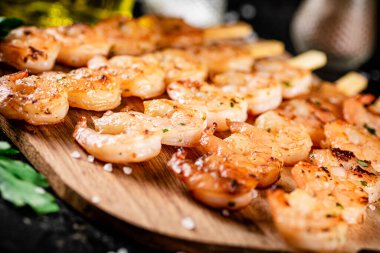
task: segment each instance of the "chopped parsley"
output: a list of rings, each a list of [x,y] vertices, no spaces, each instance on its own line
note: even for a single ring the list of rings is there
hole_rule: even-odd
[[[169,131],[169,129],[166,129],[166,128],[161,131],[164,133],[165,133]]]
[[[365,181],[360,181],[361,185],[363,186],[367,186],[369,184]]]
[[[362,166],[364,167],[368,167],[369,166],[367,162],[362,160],[359,160],[358,158],[358,163]]]
[[[286,81],[283,81],[282,84],[286,87],[291,87],[292,86],[290,82]]]
[[[187,124],[181,122],[180,124],[179,122],[179,125],[184,126]]]
[[[377,136],[376,130],[375,129],[371,127],[366,124],[364,124],[364,128],[372,135]]]
[[[336,203],[336,207],[338,207],[342,209],[344,209],[343,205],[341,203],[337,202]]]
[[[230,107],[233,108],[234,107],[234,103],[232,102],[230,102]]]

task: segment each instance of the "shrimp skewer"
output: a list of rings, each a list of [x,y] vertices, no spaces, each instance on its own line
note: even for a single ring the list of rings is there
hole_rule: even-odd
[[[264,130],[256,128],[248,124],[240,122],[229,122],[230,129],[233,134],[225,139],[221,139],[213,135],[216,126],[204,131],[200,141],[200,151],[206,154],[215,154],[221,156],[226,156],[230,163],[238,167],[242,166],[246,168],[246,174],[255,177],[258,181],[257,188],[265,188],[276,182],[279,178],[283,163],[280,151],[273,137]]]
[[[348,122],[357,126],[365,129],[369,133],[375,136],[379,136],[378,133],[380,134],[380,116],[368,110],[365,106],[370,103],[374,101],[375,97],[369,94],[364,95],[360,95],[346,99],[343,103],[343,109],[344,119]]]
[[[154,53],[150,55],[146,55],[145,57],[152,57],[156,59],[165,73],[165,83],[169,84],[173,82],[180,81],[188,80],[193,81],[197,81],[201,82],[205,80],[207,76],[207,68],[205,64],[189,53],[183,50],[175,49],[167,49],[162,51]]]
[[[320,142],[324,139],[324,125],[337,119],[338,117],[338,112],[335,106],[326,101],[312,97],[307,99],[293,99],[285,102],[275,111],[280,115],[289,119],[296,123],[301,124],[306,130],[310,136],[312,140],[314,146],[320,146]]]
[[[30,76],[26,70],[12,74],[3,76],[0,79],[0,113],[7,118],[23,120],[33,125],[55,124],[61,122],[67,114],[69,107],[67,91],[62,86],[58,85],[56,80],[51,81],[43,76]],[[52,73],[56,79],[60,76],[56,73]]]
[[[217,131],[225,131],[229,129],[226,123],[226,119],[230,119],[232,121],[239,121],[244,122],[247,118],[247,113],[248,103],[243,99],[236,96],[227,95],[220,89],[216,87],[203,83],[187,81],[181,81],[179,82],[175,82],[168,85],[167,90],[169,97],[174,100],[178,101],[183,104],[206,107],[207,111],[207,118],[208,126],[212,126],[214,122],[217,123]]]
[[[38,73],[52,69],[61,47],[59,42],[52,36],[48,34],[43,30],[36,27],[21,27],[11,31],[6,37],[5,39],[0,42],[0,59],[12,66],[20,70],[24,70],[26,69],[33,73]]]
[[[249,113],[256,115],[264,112],[269,110],[277,108],[280,104],[282,100],[282,91],[281,84],[274,79],[256,75],[251,73],[233,72],[227,72],[219,74],[212,77],[212,81],[225,92],[228,93],[240,94],[240,96],[244,97],[248,104],[248,109]]]
[[[296,123],[280,115],[273,111],[268,111],[257,118],[255,122],[255,126],[265,130],[273,135],[280,148],[285,164],[291,165],[296,163],[307,158],[312,146],[312,142],[310,137],[306,130],[303,126]]]
[[[291,246],[300,250],[329,252],[330,251],[338,251],[345,245],[348,226],[342,219],[340,215],[341,208],[336,207],[334,197],[328,197],[323,201],[301,189],[297,189],[289,194],[279,189],[268,191],[268,198],[272,213],[275,225],[280,233]]]
[[[111,76],[119,83],[122,90],[122,96],[125,97],[136,96],[142,99],[152,98],[161,95],[165,92],[164,71],[160,68],[159,63],[155,58],[147,56],[143,57],[123,56],[115,56],[108,60],[104,57],[97,56],[91,59],[88,63],[89,68],[98,70]]]
[[[198,145],[202,132],[206,127],[206,112],[200,108],[193,108],[185,106],[175,101],[163,99],[144,101],[145,112],[143,113],[135,112],[131,111],[115,113],[108,113],[98,119],[94,119],[95,130],[107,134],[113,134],[120,132],[128,131],[130,117],[134,117],[142,121],[147,123],[149,131],[157,132],[162,135],[162,144],[186,147],[194,147]]]
[[[76,24],[69,26],[53,27],[46,29],[46,33],[51,35],[55,37],[55,39],[61,43],[61,47],[56,61],[65,65],[78,68],[79,67],[84,67],[90,59],[96,55],[101,55],[106,56],[110,49],[111,45],[102,38],[93,28],[88,25],[82,24]]]
[[[117,131],[112,134],[108,134],[96,131],[88,127],[86,118],[82,117],[76,126],[73,135],[75,139],[85,150],[96,158],[105,162],[117,163],[142,162],[150,159],[158,155],[161,150],[161,134],[155,131],[150,131],[147,123],[131,115],[126,123],[129,124],[128,131]]]
[[[66,87],[68,94],[69,103],[71,107],[75,107],[87,110],[102,111],[113,109],[119,105],[121,101],[121,92],[120,85],[115,81],[113,77],[101,71],[87,68],[81,68],[70,71],[68,74],[62,74],[60,78],[56,79],[59,85]],[[43,76],[49,76],[49,73],[44,73]]]
[[[325,133],[326,139],[325,146],[332,148],[337,148],[341,150],[350,151],[354,154],[356,158],[369,164],[376,170],[374,171],[380,172],[380,140],[375,136],[371,135],[368,131],[349,124],[340,120],[334,121],[336,122],[329,123],[325,125]]]

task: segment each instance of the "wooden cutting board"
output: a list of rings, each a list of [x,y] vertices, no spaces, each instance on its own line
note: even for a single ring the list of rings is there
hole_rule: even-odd
[[[19,121],[9,121],[0,116],[0,127],[37,169],[46,176],[55,192],[68,203],[95,221],[115,229],[126,235],[151,246],[172,251],[201,252],[221,252],[242,251],[246,252],[277,251],[289,251],[290,249],[284,242],[274,228],[265,195],[265,191],[261,191],[258,196],[249,207],[225,217],[220,211],[210,209],[193,200],[172,172],[166,168],[166,163],[177,148],[164,146],[159,156],[147,162],[127,165],[134,169],[132,175],[127,175],[116,165],[111,173],[103,170],[104,163],[97,161],[91,163],[87,161],[87,155],[74,140],[72,136],[74,127],[81,115],[89,118],[94,115],[100,116],[102,114],[71,108],[64,122],[56,125],[35,127]],[[375,211],[368,210],[368,216],[365,224],[352,226],[346,248],[350,252],[363,248],[380,250],[380,204]],[[187,230],[180,224],[185,217],[191,217],[195,223],[195,230]],[[123,102],[131,106],[141,110],[141,101],[133,98]],[[280,183],[288,187],[291,183],[286,169]],[[74,151],[78,151],[82,155],[78,160],[69,155]],[[196,158],[195,154],[190,152],[190,156]]]

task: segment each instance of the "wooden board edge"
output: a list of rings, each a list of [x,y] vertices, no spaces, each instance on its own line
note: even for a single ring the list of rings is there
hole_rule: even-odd
[[[287,251],[269,250],[265,250],[257,248],[249,248],[215,244],[197,241],[192,241],[181,238],[177,238],[156,232],[151,231],[117,218],[97,207],[96,204],[92,204],[58,178],[59,177],[51,167],[39,153],[34,146],[29,143],[22,141],[24,134],[21,130],[14,129],[7,119],[0,115],[0,120],[1,130],[21,152],[34,167],[37,170],[47,178],[51,187],[61,200],[95,223],[95,225],[101,225],[113,229],[118,232],[127,236],[135,241],[153,249],[163,249],[175,252],[179,251],[192,252],[196,253],[205,251],[218,253],[237,252],[257,253],[278,252],[285,252]]]

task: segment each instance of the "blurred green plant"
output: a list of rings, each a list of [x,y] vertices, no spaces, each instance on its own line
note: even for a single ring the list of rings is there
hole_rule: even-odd
[[[0,0],[0,16],[21,18],[27,25],[50,26],[69,25],[75,22],[93,23],[99,20],[112,15],[118,14],[126,16],[132,16],[132,12],[134,4],[134,0],[65,0],[58,1],[44,0],[39,1],[17,0]]]

